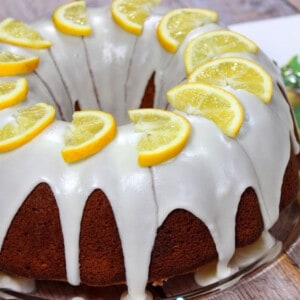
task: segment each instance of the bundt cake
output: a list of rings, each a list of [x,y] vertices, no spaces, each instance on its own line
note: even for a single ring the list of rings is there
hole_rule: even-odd
[[[243,89],[234,90],[229,87],[224,87],[239,100],[246,115],[237,137],[229,137],[211,120],[181,112],[191,125],[191,132],[188,142],[178,155],[160,164],[143,168],[138,164],[136,147],[138,135],[128,117],[128,109],[156,108],[174,110],[167,102],[166,93],[173,87],[187,80],[184,62],[184,48],[191,39],[205,32],[224,28],[214,21],[196,28],[189,33],[175,53],[167,52],[158,41],[156,27],[162,16],[160,9],[146,18],[141,35],[131,34],[119,26],[111,15],[110,7],[87,8],[88,19],[93,33],[86,37],[66,35],[57,29],[49,17],[41,19],[30,25],[52,44],[51,48],[37,50],[1,43],[1,51],[9,51],[16,55],[39,56],[40,64],[36,70],[26,75],[29,86],[29,93],[25,102],[0,110],[0,128],[9,122],[16,111],[39,102],[48,102],[56,108],[57,119],[31,141],[11,151],[5,151],[0,154],[0,271],[29,279],[66,281],[73,285],[105,286],[126,283],[128,288],[128,299],[145,299],[145,288],[148,282],[159,282],[178,275],[194,272],[208,262],[217,261],[216,277],[223,278],[232,272],[228,264],[236,249],[252,244],[276,222],[281,211],[296,199],[298,188],[298,162],[299,142],[292,112],[286,98],[280,74],[275,65],[259,49],[257,53],[242,52],[219,54],[223,57],[233,56],[245,58],[259,64],[271,75],[273,90],[271,101],[267,104]],[[118,124],[118,131],[112,142],[95,154],[85,159],[72,163],[65,162],[61,155],[65,132],[74,110],[99,109],[113,114]]]

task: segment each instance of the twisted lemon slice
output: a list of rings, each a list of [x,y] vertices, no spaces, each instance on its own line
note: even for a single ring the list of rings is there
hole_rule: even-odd
[[[0,24],[0,41],[3,42],[15,45],[38,49],[47,48],[51,47],[51,42],[46,40],[34,29],[25,23],[21,21],[11,18],[5,18]]]
[[[28,83],[26,79],[27,78],[20,78],[20,79],[12,81],[6,82],[0,82],[0,110],[17,104],[18,103],[22,102],[26,97],[28,93]]]
[[[39,103],[29,107],[28,108],[20,109],[14,117],[16,122],[11,122],[6,124],[0,128],[0,152],[10,151],[19,147],[25,144],[31,140],[35,137],[53,122],[55,118],[55,110],[52,106],[45,103]]]
[[[175,108],[188,114],[202,116],[214,122],[224,133],[230,137],[235,137],[239,131],[244,119],[244,111],[242,106],[236,97],[232,94],[220,88],[211,85],[199,83],[189,83],[176,86],[167,92],[167,96],[168,100]]]
[[[129,117],[134,124],[136,132],[141,132],[145,133],[141,137],[137,145],[138,157],[138,164],[145,167],[162,163],[174,157],[179,154],[187,143],[190,133],[190,124],[188,120],[182,116],[173,112],[157,109],[138,109],[129,111]]]
[[[129,32],[137,35],[141,34],[143,29],[143,25],[146,19],[149,15],[152,8],[160,3],[160,0],[114,0],[111,6],[111,10],[112,16],[114,20],[120,27]]]
[[[186,70],[189,75],[201,64],[217,55],[225,53],[236,52],[244,52],[257,53],[259,47],[252,41],[239,33],[228,30],[214,30],[199,35],[195,38],[190,41],[187,46],[185,50],[184,58]]]
[[[201,65],[192,73],[188,79],[188,82],[204,82],[222,87],[229,86],[235,89],[243,89],[253,94],[266,103],[270,103],[273,92],[273,84],[271,76],[258,64],[248,59],[237,57],[223,57],[221,58],[213,59]]]
[[[189,32],[194,29],[209,23],[216,22],[218,19],[218,14],[214,11],[206,9],[186,8],[181,8],[172,10],[165,15],[163,17],[160,21],[157,29],[158,39],[162,46],[168,51],[172,53],[176,52],[176,51]]]
[[[60,6],[54,11],[52,19],[57,29],[63,33],[73,35],[86,36],[91,34],[92,30],[90,25],[88,22],[86,12],[86,6],[85,1],[75,1],[67,3]]]
[[[74,162],[85,158],[98,152],[113,140],[117,132],[117,128],[115,120],[111,114],[96,110],[88,110],[84,111],[76,111],[73,115],[73,119],[65,136],[65,147],[62,151],[62,156],[66,162]]]
[[[32,57],[27,57],[18,55],[8,51],[1,51],[0,49],[0,76],[12,76],[22,74],[29,73],[35,70],[39,65],[39,61],[40,61],[39,57],[36,56]]]

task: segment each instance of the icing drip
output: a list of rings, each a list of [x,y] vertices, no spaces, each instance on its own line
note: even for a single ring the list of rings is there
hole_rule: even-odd
[[[229,264],[230,268],[233,270],[237,270],[241,268],[246,267],[254,263],[264,263],[264,258],[259,262],[258,260],[268,253],[272,258],[277,256],[281,250],[282,246],[282,242],[275,242],[274,238],[266,231],[264,231],[261,237],[257,241],[250,245],[236,250],[236,251]],[[215,261],[197,269],[194,277],[196,282],[201,286],[206,286],[215,282],[223,278],[223,276],[220,277],[216,270],[217,270],[217,262]],[[231,285],[240,279],[238,276],[236,279],[229,283]],[[270,253],[270,248],[272,250]]]
[[[248,57],[264,65],[274,79],[274,94],[270,106],[265,105],[254,96],[244,91],[232,91],[244,106],[246,118],[240,133],[236,139],[227,138],[214,123],[200,117],[186,116],[192,124],[192,134],[187,146],[176,158],[152,168],[142,168],[137,165],[136,146],[139,137],[131,124],[120,126],[115,140],[96,155],[75,164],[65,164],[60,153],[64,143],[64,134],[67,122],[57,121],[32,141],[19,149],[0,155],[0,188],[2,196],[0,203],[0,250],[11,222],[27,195],[42,181],[50,185],[58,205],[65,246],[67,274],[68,281],[75,285],[80,284],[79,259],[79,239],[81,219],[88,196],[96,189],[101,189],[110,201],[118,227],[124,256],[128,293],[123,299],[149,299],[145,292],[152,249],[158,228],[172,211],[178,208],[187,210],[202,220],[210,231],[218,251],[217,277],[221,278],[231,273],[237,267],[228,265],[235,251],[235,218],[241,194],[250,186],[257,194],[266,230],[270,228],[278,217],[281,183],[289,159],[291,140],[294,153],[299,153],[299,146],[294,134],[293,121],[288,105],[282,98],[276,81],[281,82],[280,75],[273,64],[261,52],[257,55],[233,54]],[[146,22],[144,32],[139,38],[124,31],[115,24],[110,16],[109,7],[88,9],[89,19],[94,29],[92,36],[83,38],[67,36],[57,32],[49,20],[43,19],[33,24],[45,38],[53,42],[52,50],[31,51],[41,57],[41,64],[37,72],[28,76],[30,92],[26,103],[0,112],[0,126],[10,120],[12,113],[21,106],[37,102],[46,101],[56,106],[60,118],[70,120],[76,100],[82,109],[100,108],[114,114],[120,125],[128,122],[127,109],[139,106],[149,79],[155,73],[155,106],[166,108],[165,92],[186,78],[182,53],[188,40],[199,33],[220,28],[217,24],[208,25],[193,31],[175,55],[168,54],[161,48],[156,39],[157,16],[150,17]],[[14,182],[23,182],[16,190]],[[6,46],[9,50],[20,51],[11,46]],[[39,163],[32,166],[31,157]]]
[[[143,293],[139,295],[135,294],[135,297],[133,298],[130,297],[128,292],[125,292],[122,294],[120,299],[123,300],[128,300],[132,299],[141,300],[152,300],[153,298],[151,293],[147,291],[145,292],[147,293],[143,292]]]

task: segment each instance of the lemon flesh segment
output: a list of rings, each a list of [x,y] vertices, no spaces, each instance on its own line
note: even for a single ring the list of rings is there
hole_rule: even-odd
[[[38,56],[30,57],[26,57],[15,54],[11,52],[7,51],[0,50],[0,76],[13,76],[32,72],[39,66],[39,62],[40,60]]]
[[[92,30],[87,18],[85,1],[75,1],[73,2],[67,3],[60,6],[54,11],[52,19],[53,19],[53,22],[58,30],[65,34],[82,36],[86,36],[91,34]]]
[[[228,136],[233,138],[237,135],[242,125],[244,118],[244,110],[238,99],[232,94],[220,88],[205,84],[199,83],[188,83],[176,86],[167,92],[168,102],[172,104],[176,109],[192,115],[201,116],[212,121]]]
[[[111,142],[115,137],[117,133],[117,126],[114,118],[111,114],[95,110],[87,110],[85,111],[78,111],[73,114],[73,119],[65,135],[65,146],[62,150],[62,155],[64,160],[69,163],[84,159],[98,152]]]
[[[184,148],[190,136],[190,123],[186,118],[176,113],[157,109],[137,109],[129,111],[129,116],[135,127],[135,131],[143,133],[140,138],[137,145],[138,159],[138,164],[144,167],[148,167],[162,163],[178,155]]]
[[[33,106],[19,110],[14,117],[15,121],[6,124],[0,128],[0,152],[10,151],[22,146],[30,141],[40,133],[46,128],[54,121],[55,117],[55,110],[52,106],[45,103],[39,103]]]
[[[133,34],[138,35],[142,34],[143,29],[143,25],[146,19],[149,15],[153,7],[154,7],[160,3],[160,0],[115,0],[111,6],[111,10],[112,16],[114,20],[120,27],[129,32]]]
[[[216,85],[222,87],[230,86],[232,88],[236,90],[240,89],[245,90],[259,98],[265,103],[268,104],[271,100],[273,92],[273,84],[272,79],[268,72],[256,63],[248,59],[236,57],[224,57],[211,60],[201,65],[192,73],[188,79],[188,82],[203,82]]]
[[[14,45],[38,49],[48,48],[51,47],[51,43],[43,38],[40,33],[35,30],[25,23],[21,21],[11,18],[5,18],[0,24],[0,41],[6,43],[12,44]]]
[[[4,82],[0,82],[0,110],[17,104],[23,101],[26,97],[28,93],[28,83],[26,79],[27,78],[21,78],[19,79],[14,81]]]
[[[214,11],[206,9],[188,8],[183,8],[181,9],[175,9],[164,15],[160,21],[158,26],[157,33],[158,39],[163,48],[169,52],[175,53],[180,45],[183,41],[189,32],[194,29],[210,23],[216,22],[218,19],[218,14]]]
[[[228,30],[214,30],[199,35],[195,38],[190,41],[186,47],[184,55],[185,66],[186,68],[187,74],[191,74],[197,67],[210,59],[216,56],[224,53],[237,52],[242,52],[257,53],[259,48],[254,42],[239,33]]]

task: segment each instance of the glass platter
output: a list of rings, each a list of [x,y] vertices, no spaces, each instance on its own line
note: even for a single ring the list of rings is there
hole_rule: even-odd
[[[152,294],[154,300],[162,299],[169,300],[176,300],[199,299],[222,299],[222,295],[218,293],[236,284],[236,287],[245,280],[250,280],[261,273],[267,268],[271,271],[272,267],[280,261],[280,257],[295,241],[299,235],[300,231],[300,200],[295,202],[283,211],[280,218],[270,231],[273,243],[269,244],[264,244],[260,241],[254,245],[260,248],[259,254],[249,260],[243,260],[242,266],[233,274],[223,279],[211,284],[199,287],[194,279],[194,274],[190,274],[174,278],[167,281],[163,287],[154,287],[149,285],[148,289]],[[35,293],[30,295],[16,294],[14,298],[28,300],[50,299],[61,300],[115,300],[120,299],[120,295],[126,290],[126,286],[115,286],[103,288],[99,288],[83,286],[76,287],[60,282],[37,281],[37,289]],[[235,255],[235,259],[245,252],[243,248]]]

